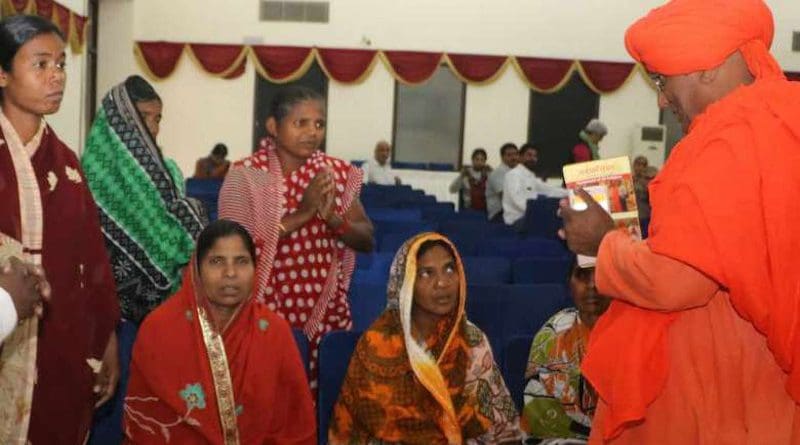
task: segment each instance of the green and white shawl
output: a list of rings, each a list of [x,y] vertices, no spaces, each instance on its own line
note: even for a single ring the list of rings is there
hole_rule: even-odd
[[[115,277],[123,317],[137,323],[176,290],[180,285],[182,267],[189,262],[194,246],[194,241],[208,221],[201,203],[185,196],[182,174],[173,161],[164,158],[134,105],[123,83],[115,87],[105,96],[91,129],[82,159],[82,164],[90,189],[99,208],[101,224]]]

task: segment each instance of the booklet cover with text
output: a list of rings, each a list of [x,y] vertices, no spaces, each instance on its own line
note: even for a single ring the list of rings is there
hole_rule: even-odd
[[[587,204],[574,191],[579,188],[583,188],[594,200],[609,213],[619,229],[624,228],[636,239],[641,239],[641,232],[631,170],[630,159],[626,156],[613,158],[565,165],[563,171],[566,187],[569,191],[569,197],[571,208],[578,210],[586,210]],[[582,255],[578,255],[578,263],[580,267],[594,267],[596,258]]]

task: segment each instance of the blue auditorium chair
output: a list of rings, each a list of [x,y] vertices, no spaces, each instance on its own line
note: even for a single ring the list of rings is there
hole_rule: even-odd
[[[292,333],[307,375],[309,375],[309,353],[310,345],[308,339],[304,333],[302,329],[296,328],[292,328]]]
[[[467,282],[474,285],[486,285],[507,284],[511,282],[511,263],[509,259],[501,257],[484,257],[462,256]]]
[[[367,207],[367,213],[371,220],[399,222],[422,222],[422,211],[418,208],[401,208],[379,207]]]
[[[503,256],[514,259],[524,257],[565,257],[570,255],[563,242],[555,240],[542,238],[530,238],[518,239],[501,237],[501,238],[495,237],[491,239],[485,239],[478,245],[477,254],[491,256]]]
[[[122,321],[117,328],[117,335],[119,348],[120,370],[120,377],[116,391],[112,399],[95,411],[90,439],[87,444],[96,445],[118,444],[122,442],[123,436],[122,428],[124,399],[127,392],[127,386],[130,373],[130,364],[132,356],[132,351],[136,336],[137,328],[135,324],[129,321]]]
[[[485,332],[491,344],[497,363],[503,363],[503,349],[508,340],[514,336],[535,334],[548,318],[567,305],[566,291],[564,286],[556,284],[540,284],[538,285],[503,285],[492,288],[485,285],[481,291],[476,291],[476,287],[471,287],[472,293],[468,293],[467,304],[468,318]]]
[[[422,218],[427,221],[438,222],[447,220],[452,218],[455,213],[455,205],[451,202],[436,202],[434,203],[424,203],[420,205],[420,207],[422,214]]]
[[[504,349],[504,360],[501,366],[503,376],[512,398],[518,410],[522,411],[524,401],[525,373],[532,344],[535,332],[530,335],[516,336],[511,337],[507,342]]]
[[[571,257],[528,257],[514,259],[512,265],[512,283],[519,284],[552,283],[562,284],[566,282],[567,278],[572,261]]]
[[[361,332],[351,331],[334,331],[325,335],[322,339],[319,350],[318,398],[317,402],[318,424],[318,444],[327,445],[329,420],[338,397],[349,364],[350,358],[361,335]]]
[[[540,197],[536,199],[528,200],[523,222],[522,232],[529,236],[541,237],[553,239],[558,239],[557,231],[562,227],[562,221],[557,215],[560,198]]]
[[[349,300],[353,324],[353,329],[357,331],[365,331],[383,311],[385,309],[387,301],[386,288],[386,283],[361,283],[351,282],[349,293]]]

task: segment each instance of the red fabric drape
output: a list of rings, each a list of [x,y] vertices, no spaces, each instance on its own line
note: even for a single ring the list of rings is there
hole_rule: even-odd
[[[73,14],[74,21],[76,34],[78,40],[79,46],[83,47],[85,40],[85,31],[88,19],[84,16],[76,15],[78,14]]]
[[[442,53],[419,52],[407,51],[384,51],[383,53],[397,75],[406,82],[414,84],[423,82],[431,77],[441,61]]]
[[[270,78],[275,79],[284,79],[293,75],[298,70],[299,70],[311,52],[311,48],[283,46],[253,46],[251,49],[261,67]]]
[[[70,30],[70,17],[71,11],[67,8],[57,3],[54,5],[54,9],[53,20],[57,27],[59,28],[66,38],[69,38]]]
[[[336,49],[320,49],[318,51],[321,63],[331,78],[339,82],[348,83],[354,82],[360,79],[371,65],[376,55],[376,51],[372,50]]]
[[[35,0],[36,10],[36,14],[40,16],[49,20],[53,17],[54,4],[53,0]]]
[[[227,75],[223,77],[228,80],[233,79],[235,79],[239,77],[244,74],[246,67],[247,58],[243,58],[238,66],[232,71]]]
[[[635,66],[633,63],[612,62],[579,61],[588,79],[596,89],[604,93],[612,92],[621,87],[628,77]]]
[[[159,78],[164,78],[169,76],[174,70],[183,52],[184,43],[158,42],[139,42],[138,45],[141,55],[151,72]]]
[[[10,0],[10,4],[12,5],[14,9],[17,13],[24,13],[29,3],[29,0]]]
[[[206,72],[216,75],[220,75],[233,68],[234,64],[245,49],[242,45],[199,44],[190,44],[189,46],[197,60]],[[244,67],[240,61],[238,69]]]
[[[572,67],[573,61],[560,59],[533,58],[523,57],[516,57],[516,60],[523,73],[529,82],[537,88],[544,90],[552,89],[561,83]]]
[[[473,55],[454,54],[447,54],[454,68],[462,77],[474,82],[480,82],[485,81],[493,77],[503,65],[509,57],[501,56]]]

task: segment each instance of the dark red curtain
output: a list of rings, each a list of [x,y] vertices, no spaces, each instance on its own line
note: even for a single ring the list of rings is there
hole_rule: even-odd
[[[160,42],[139,42],[138,45],[140,52],[145,62],[152,73],[159,78],[166,78],[173,72],[182,54],[184,46],[184,43]]]
[[[10,2],[12,6],[17,13],[20,13],[24,12],[29,3],[29,0],[10,0]]]
[[[35,0],[36,10],[36,14],[42,17],[47,19],[51,19],[53,15],[54,1],[52,0]]]
[[[501,56],[473,55],[456,54],[447,54],[454,68],[463,77],[474,82],[482,82],[493,77],[503,65],[509,57]]]
[[[233,65],[245,49],[242,45],[201,44],[189,44],[190,48],[198,61],[207,72],[216,75],[220,75],[233,68]],[[244,68],[243,64],[240,60],[239,65]]]
[[[520,57],[516,57],[516,61],[527,79],[535,88],[542,90],[547,90],[557,87],[567,75],[574,62],[570,60]]]
[[[262,68],[270,78],[278,80],[284,79],[293,75],[298,70],[299,70],[311,52],[311,48],[301,47],[279,46],[253,46],[252,50]]]
[[[332,79],[345,83],[351,83],[359,80],[371,64],[377,52],[373,50],[335,49],[325,49],[319,48],[318,51],[322,65]]]
[[[65,38],[69,39],[70,25],[70,17],[71,11],[67,8],[61,5],[56,3],[54,6],[54,11],[53,20],[56,25],[59,29],[63,33]]]
[[[441,62],[442,53],[421,52],[409,51],[385,51],[383,52],[396,74],[404,81],[410,83],[418,83],[423,82],[431,77]]]
[[[583,61],[579,61],[589,81],[596,89],[603,93],[608,93],[620,88],[636,65],[632,63],[610,62]]]

